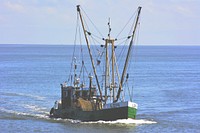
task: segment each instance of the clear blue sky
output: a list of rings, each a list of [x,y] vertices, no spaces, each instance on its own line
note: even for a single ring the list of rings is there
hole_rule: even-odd
[[[186,45],[200,45],[200,0],[0,0],[0,44],[73,44],[76,24],[76,5],[80,4],[90,17],[105,35],[107,34],[106,29],[108,17],[112,19],[113,28],[122,27],[121,24],[126,22],[137,8],[138,6],[142,6],[142,8],[139,43],[147,45],[165,45],[169,44]]]

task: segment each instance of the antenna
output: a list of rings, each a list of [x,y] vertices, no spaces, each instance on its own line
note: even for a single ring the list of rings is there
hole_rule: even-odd
[[[110,39],[111,25],[110,18],[109,16],[108,25],[109,30],[108,37]]]

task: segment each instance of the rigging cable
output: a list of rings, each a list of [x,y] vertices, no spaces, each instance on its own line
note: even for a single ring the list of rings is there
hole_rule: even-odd
[[[90,36],[88,36],[88,41],[91,43],[89,44],[93,44],[90,42],[92,42],[91,40],[92,36],[91,38],[91,32],[89,32],[90,30],[88,25],[83,15],[82,16],[83,20],[85,24],[86,29],[89,29],[85,31],[87,32],[86,33]],[[95,46],[97,45],[90,45],[90,49],[91,47],[92,51],[96,51],[94,50],[94,46]],[[93,56],[93,57],[97,58],[96,52],[92,52]],[[86,16],[88,15],[84,12]],[[94,41],[92,38],[93,42],[94,42]],[[96,47],[96,49],[97,49],[97,48]],[[92,70],[91,69],[91,71],[92,71]]]
[[[128,21],[124,26],[121,31],[117,34],[116,38],[118,38],[121,33],[123,32],[126,27],[130,22],[134,16],[137,16],[135,15],[137,11],[135,11]]]
[[[139,36],[140,26],[140,18],[137,26],[138,28],[137,27],[137,32],[136,37],[135,37],[133,42],[135,45],[133,45],[132,49],[135,49],[135,51],[137,50],[136,49],[136,47],[137,49],[136,44],[138,44],[139,40]],[[133,66],[132,65],[133,62],[130,62],[130,64],[128,66],[128,70],[131,68],[129,66]],[[132,59],[132,55],[131,57],[130,61]],[[138,53],[136,52],[135,52],[133,53]],[[133,56],[136,57],[138,56]],[[135,60],[134,59],[134,61],[135,61]]]
[[[137,49],[136,44],[138,44],[139,40],[139,38],[138,40],[140,33],[139,35],[140,27],[140,19],[138,23],[137,34],[135,35],[137,35],[134,41],[135,43],[135,45],[133,45],[133,49],[135,49],[135,53],[134,51],[135,55],[134,57],[136,58],[133,59],[133,62],[131,61],[129,65],[128,66],[128,70],[126,71],[130,71],[130,67],[131,66],[134,66],[132,67],[131,68],[131,69],[134,68],[135,68],[135,64],[137,56],[136,53],[137,55]],[[133,99],[132,100],[133,96],[133,90],[134,86],[133,88],[135,82],[134,81],[134,75],[133,78],[131,82],[132,82],[132,87],[131,92],[128,86],[128,89],[131,102]],[[129,60],[132,60],[132,59],[133,57],[134,56],[129,57],[132,58]],[[135,74],[130,74],[133,75]]]
[[[98,54],[95,54],[96,62],[98,60],[99,56],[99,51],[96,45],[94,45],[92,45],[96,47],[95,48],[94,50],[94,47],[92,47],[94,52],[95,50],[96,49],[97,52],[94,53],[96,53]],[[91,35],[91,39],[88,39],[91,41],[92,40],[94,44],[95,44],[95,40]],[[100,71],[101,72],[102,72],[101,67],[99,67]],[[98,66],[100,65],[96,65],[96,69],[97,67]]]
[[[84,13],[88,19],[92,24],[96,30],[101,36],[103,39],[103,36],[101,32],[99,31],[97,27],[92,21],[83,9],[81,7],[81,9]]]
[[[120,54],[120,55],[123,54],[124,56],[125,53],[124,54],[125,49],[124,51],[125,48],[125,45],[128,45],[128,41],[131,37],[132,36],[134,35],[129,36],[131,35],[130,34],[132,34],[134,28],[133,28],[136,22],[136,18],[138,17],[135,16],[134,20],[130,27],[132,27],[129,29],[131,29],[128,34],[130,35],[127,37],[127,38],[124,45],[123,44],[123,48]],[[130,21],[133,17],[135,15],[131,15],[133,16],[131,17],[126,25],[127,26]],[[122,58],[123,56],[118,56],[121,57],[119,61],[121,62]],[[129,62],[128,67],[130,64]],[[134,14],[135,14],[135,13],[134,12]],[[135,41],[135,38],[134,39]],[[134,41],[133,40],[133,42],[134,42]],[[123,63],[121,63],[121,64],[122,64]]]
[[[80,48],[81,52],[81,56],[82,60],[81,65],[81,69],[79,77],[81,76],[81,72],[82,74],[83,78],[82,76],[83,80],[82,82],[85,83],[85,79],[84,76],[85,78],[84,71],[84,63],[83,52],[83,48],[81,40],[82,40],[81,37],[81,32],[79,27],[80,40],[80,42],[81,50]],[[83,70],[83,74],[82,72]]]
[[[117,60],[116,61],[118,62],[119,66],[120,69],[121,67],[123,64],[124,63],[121,63],[122,60],[125,55],[126,46],[128,45],[128,39],[127,39],[121,43],[123,43],[123,45],[119,54],[118,56],[117,54]]]
[[[72,73],[73,63],[75,51],[76,44],[77,32],[79,23],[79,19],[78,14],[77,12],[76,26],[75,37],[74,42],[73,53],[71,61],[70,73],[68,78],[68,82],[69,82],[71,78],[71,86],[72,84],[72,74],[71,76]]]
[[[101,37],[96,36],[98,35],[92,34],[91,33],[90,31],[89,33],[90,30],[87,23],[86,22],[84,16],[83,18],[87,28],[89,31],[86,31],[91,38],[94,39],[94,37],[92,37],[92,35],[99,39],[101,39],[102,41],[103,36],[99,29],[97,27],[90,18],[84,10],[84,9],[81,8],[81,9],[89,21],[93,26],[98,33]],[[94,50],[91,51],[95,51],[93,47],[95,47],[95,49],[98,49],[96,45],[95,46],[95,41],[93,40],[94,45],[90,47]],[[96,55],[93,56],[97,59],[98,56],[95,54],[97,52],[92,52]],[[99,43],[100,42],[95,39],[99,44],[102,44],[100,43]],[[91,40],[89,37],[90,42],[91,44]]]

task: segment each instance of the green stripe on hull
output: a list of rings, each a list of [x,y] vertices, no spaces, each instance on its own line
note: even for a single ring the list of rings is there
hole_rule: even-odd
[[[137,109],[135,108],[128,107],[128,118],[131,118],[136,119],[136,117]]]

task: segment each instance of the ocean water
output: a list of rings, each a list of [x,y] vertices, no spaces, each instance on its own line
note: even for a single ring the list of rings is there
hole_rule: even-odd
[[[68,45],[0,45],[0,132],[4,133],[9,132],[75,132],[90,133],[94,132],[98,133],[105,132],[109,133],[124,132],[132,133],[159,132],[200,132],[200,46],[139,46],[135,48],[133,60],[131,70],[131,77],[133,81],[133,99],[139,106],[136,120],[121,120],[105,122],[106,121],[90,122],[81,122],[77,120],[61,119],[48,118],[49,110],[53,105],[55,100],[60,99],[60,83],[63,83],[68,77],[73,46]]]

